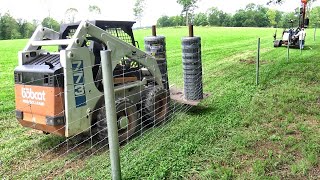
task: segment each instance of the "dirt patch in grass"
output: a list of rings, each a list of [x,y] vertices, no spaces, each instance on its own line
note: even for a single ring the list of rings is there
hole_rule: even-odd
[[[258,141],[253,147],[256,155],[257,154],[261,154],[263,159],[268,157],[268,153],[271,151],[276,154],[281,154],[282,152],[282,150],[280,148],[280,144],[278,142],[266,141]]]
[[[275,155],[278,155],[283,153],[280,148],[280,147],[279,143],[265,140],[261,141],[257,141],[254,145],[250,146],[249,150],[247,152],[249,153],[239,154],[234,158],[238,159],[236,160],[242,164],[237,168],[237,174],[248,173],[249,173],[253,172],[253,168],[252,166],[255,161],[258,160],[264,161],[265,160],[270,156],[270,152]]]
[[[292,155],[295,162],[299,161],[303,158],[301,152],[297,150],[291,151],[288,149],[282,149],[282,141],[262,140],[257,142],[253,145],[249,147],[251,148],[247,151],[248,153],[237,155],[236,159],[241,164],[236,170],[236,174],[245,174],[249,173],[250,174],[254,172],[254,163],[259,160],[262,162],[268,162],[264,165],[265,167],[265,172],[267,176],[277,175],[283,178],[288,178],[291,176],[291,172],[290,165],[291,163],[286,160],[287,155]],[[273,167],[274,163],[280,163],[279,167]],[[276,168],[276,170],[270,169],[268,168]]]
[[[191,172],[190,175],[188,175],[186,179],[195,180],[197,180],[202,179],[200,175],[199,176],[199,172]]]
[[[240,59],[239,61],[240,63],[251,64],[256,64],[256,60],[254,59]],[[269,61],[261,60],[260,59],[260,64],[267,64],[268,62]]]
[[[309,171],[309,178],[312,179],[320,179],[320,165],[317,166],[313,168]]]
[[[288,138],[292,137],[297,140],[299,141],[303,139],[303,137],[301,131],[298,130],[297,125],[298,124],[293,123],[289,124],[289,125],[284,132],[284,138]]]
[[[250,173],[253,172],[252,164],[254,159],[255,159],[254,155],[244,154],[240,155],[239,154],[239,159],[240,165],[237,169],[236,167],[236,174]]]
[[[26,135],[30,136],[36,134],[45,134],[43,132],[38,130],[32,129],[29,130],[25,132],[26,134]]]
[[[70,171],[80,169],[84,167],[85,165],[85,160],[84,158],[80,158],[80,159],[75,160],[69,163],[64,163],[66,164],[62,167],[61,167],[58,169],[50,171],[49,174],[41,178],[44,179],[53,179],[60,176],[66,172],[66,171]]]
[[[65,162],[63,166],[54,170],[53,170],[48,174],[43,177],[45,179],[53,179],[60,176],[66,172],[69,171],[81,169],[86,165],[86,160],[94,154],[94,155],[98,155],[106,151],[106,148],[101,148],[101,146],[100,145],[95,147],[90,147],[86,148],[85,146],[89,143],[84,143],[86,144],[83,144],[73,148],[70,152],[67,151],[66,144],[62,147],[56,150],[55,153],[56,154],[60,160]],[[69,155],[69,153],[71,153],[76,154],[71,157],[69,158],[64,157]],[[56,158],[52,156],[51,159],[49,156],[48,160],[52,159],[56,159]],[[59,157],[62,153],[63,157]]]
[[[306,175],[300,174],[293,174],[291,166],[297,164],[304,159],[301,149],[297,144],[304,143],[306,139],[303,130],[300,129],[302,124],[309,129],[315,133],[319,132],[319,122],[316,116],[312,116],[305,115],[301,116],[296,116],[294,121],[289,123],[286,119],[274,119],[270,122],[261,125],[263,130],[266,132],[264,139],[256,142],[251,146],[249,148],[247,152],[251,152],[239,155],[235,158],[241,163],[240,167],[236,170],[237,174],[248,174],[254,173],[254,163],[260,160],[265,169],[265,175],[270,176],[276,175],[282,179],[309,179],[320,179],[320,166],[312,167]],[[274,163],[279,163],[279,165],[274,165]]]
[[[65,172],[74,170],[82,168],[85,164],[86,160],[93,154],[99,154],[107,149],[105,148],[101,148],[101,145],[91,146],[89,141],[78,140],[80,141],[68,142],[64,141],[61,143],[54,146],[48,150],[43,150],[39,152],[32,157],[27,158],[22,161],[13,162],[11,165],[11,171],[9,176],[13,177],[16,176],[24,176],[25,172],[29,172],[32,174],[33,170],[34,171],[42,172],[41,178],[48,179],[52,179],[55,177],[59,176]],[[47,169],[53,168],[48,172],[47,172],[45,167],[41,167],[44,165],[49,167],[51,167]],[[29,133],[37,133],[31,130]]]
[[[78,170],[84,168],[86,164],[86,160],[93,154],[95,154],[96,155],[100,153],[96,153],[96,149],[90,149],[90,150],[73,160],[69,160],[71,161],[63,160],[65,161],[64,165],[56,169],[54,169],[48,173],[49,174],[43,176],[42,179],[53,179],[61,177],[61,175],[62,175],[69,171]]]
[[[317,120],[313,119],[309,119],[304,122],[307,126],[308,126],[314,129],[315,128],[317,128],[318,130],[319,126],[319,122]]]

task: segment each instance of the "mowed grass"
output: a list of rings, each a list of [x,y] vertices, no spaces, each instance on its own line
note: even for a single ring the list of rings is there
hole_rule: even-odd
[[[306,44],[306,49],[301,52],[297,49],[290,49],[290,60],[287,62],[287,49],[283,47],[275,49],[272,45],[274,29],[254,28],[225,28],[195,27],[195,34],[202,37],[202,55],[204,91],[212,94],[209,98],[204,100],[200,105],[187,112],[182,108],[174,119],[165,125],[154,129],[144,135],[133,140],[121,148],[122,179],[285,179],[320,179],[320,166],[319,161],[320,149],[319,112],[320,104],[320,65],[319,61],[320,49],[319,36],[313,41],[313,31],[309,29]],[[23,48],[27,40],[13,40],[11,41],[0,41],[0,52],[1,56],[0,71],[1,88],[0,95],[0,139],[0,176],[16,178],[53,178],[98,179],[110,179],[110,170],[109,154],[106,148],[93,155],[90,154],[97,151],[97,147],[92,148],[88,145],[83,145],[83,149],[92,149],[90,153],[77,157],[82,150],[64,154],[66,149],[55,149],[42,157],[41,154],[53,148],[65,139],[51,135],[47,136],[19,126],[14,117],[13,69],[17,64],[17,52]],[[188,34],[186,27],[158,29],[158,34],[165,35],[167,40],[167,53],[170,84],[182,88],[183,82],[181,55],[181,37]],[[261,37],[261,69],[260,86],[255,86],[255,64],[257,45],[257,40]],[[152,34],[150,29],[133,31],[143,49],[143,37]],[[71,163],[64,165],[66,161],[72,159]]]

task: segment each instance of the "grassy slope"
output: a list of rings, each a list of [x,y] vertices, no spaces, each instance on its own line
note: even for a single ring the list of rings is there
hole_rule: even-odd
[[[127,179],[146,178],[227,178],[252,179],[265,177],[274,178],[319,178],[320,137],[319,132],[319,107],[320,103],[319,90],[319,43],[313,42],[311,36],[312,32],[308,32],[307,47],[301,55],[299,50],[292,48],[290,62],[286,62],[286,48],[273,49],[272,44],[273,29],[233,28],[195,28],[196,34],[202,37],[202,48],[204,76],[204,90],[213,94],[210,98],[203,101],[200,106],[192,109],[187,113],[179,113],[178,117],[164,127],[158,128],[141,138],[136,139],[122,148],[121,154],[123,178]],[[94,178],[98,179],[109,177],[110,171],[108,153],[100,153],[94,156],[78,159],[70,166],[66,166],[64,170],[58,170],[65,160],[75,155],[71,154],[57,158],[59,150],[55,151],[45,159],[35,161],[31,159],[60,142],[60,138],[33,133],[18,126],[14,119],[8,117],[10,113],[1,113],[13,110],[12,71],[16,63],[16,52],[22,48],[26,41],[0,41],[1,59],[5,58],[6,63],[0,63],[0,71],[1,87],[0,98],[1,115],[0,120],[0,137],[5,137],[12,134],[14,138],[10,142],[0,143],[0,154],[3,168],[0,172],[7,176],[13,173],[19,177],[40,177],[63,176],[81,178]],[[158,30],[158,34],[166,35],[167,43],[170,83],[178,86],[182,86],[181,54],[180,39],[183,34],[187,34],[187,28],[167,28]],[[262,41],[262,50],[261,85],[255,87],[255,65],[252,63],[256,55],[256,41],[259,36]],[[143,37],[149,34],[151,30],[139,30],[134,33],[142,46]]]

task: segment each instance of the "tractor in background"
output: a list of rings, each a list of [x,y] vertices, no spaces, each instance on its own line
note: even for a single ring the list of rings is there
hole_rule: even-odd
[[[299,39],[296,35],[300,32],[302,28],[307,28],[309,25],[309,18],[306,17],[307,3],[308,3],[307,0],[301,0],[301,5],[299,17],[299,25],[297,28],[293,28],[293,26],[294,20],[290,20],[288,23],[292,24],[290,29],[285,29],[282,34],[282,39],[278,40],[276,34],[277,34],[277,30],[274,34],[274,47],[280,47],[283,45],[288,45],[291,47],[299,47]]]

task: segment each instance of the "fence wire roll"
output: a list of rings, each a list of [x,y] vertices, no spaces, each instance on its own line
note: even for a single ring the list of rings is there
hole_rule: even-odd
[[[199,37],[186,37],[182,38],[182,59],[184,74],[184,95],[185,99],[190,100],[199,100],[203,99],[203,93],[198,93],[197,90],[203,91],[202,76],[202,72],[201,51],[201,38]]]

